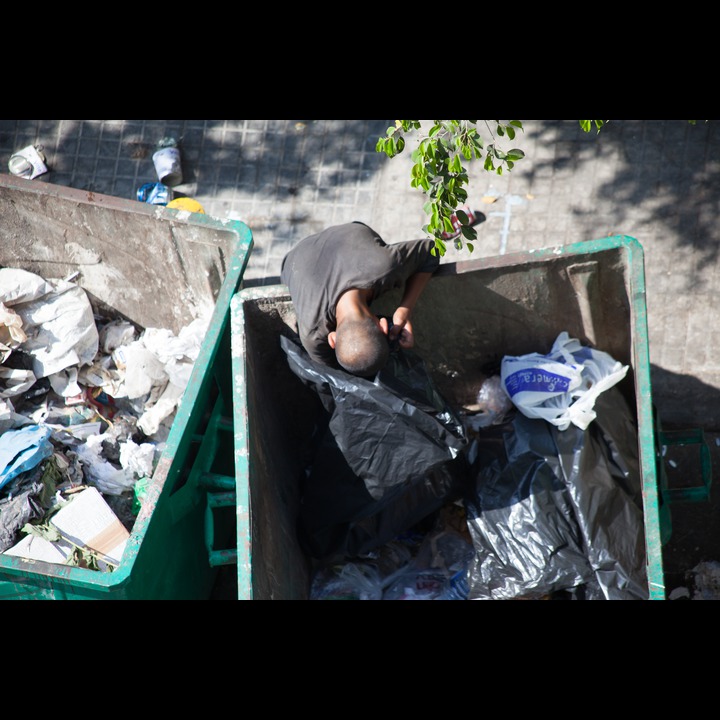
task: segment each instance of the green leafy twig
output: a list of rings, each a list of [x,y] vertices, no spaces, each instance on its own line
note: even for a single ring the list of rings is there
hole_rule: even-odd
[[[108,572],[112,572],[118,565],[109,560],[95,551],[86,547],[77,544],[65,536],[53,525],[48,522],[35,524],[31,523],[27,523],[22,527],[21,532],[39,537],[44,539],[51,543],[64,542],[72,546],[73,549],[65,564],[72,566],[76,566],[98,571],[100,570],[99,559],[109,567]]]
[[[525,131],[521,121],[482,121],[491,141],[486,143],[477,128],[478,120],[434,120],[426,134],[422,133],[422,122],[418,120],[397,120],[376,143],[376,151],[385,153],[391,159],[405,150],[407,134],[415,132],[420,135],[419,145],[412,153],[411,187],[419,188],[429,198],[423,207],[428,219],[422,230],[435,241],[435,252],[443,256],[447,249],[442,233],[454,233],[452,218],[454,213],[460,223],[460,235],[453,241],[458,251],[465,245],[471,253],[474,249],[473,242],[478,238],[476,229],[470,226],[467,214],[459,207],[467,201],[468,174],[464,163],[480,160],[485,170],[502,176],[504,170],[511,171],[519,160],[525,157],[525,152],[517,147],[505,151],[498,143],[502,140],[514,141],[518,131]],[[579,120],[580,127],[588,133],[594,124],[598,132],[607,121],[597,120]]]

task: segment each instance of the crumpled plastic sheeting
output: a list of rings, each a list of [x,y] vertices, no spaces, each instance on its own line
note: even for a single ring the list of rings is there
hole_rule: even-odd
[[[469,599],[505,599],[539,597],[563,590],[573,593],[577,599],[648,599],[641,484],[636,430],[623,396],[614,388],[601,394],[596,401],[596,420],[584,431],[574,426],[562,431],[550,423],[516,414],[510,424],[488,431],[473,466],[478,469],[474,486],[465,501],[469,528],[476,554],[468,572]]]
[[[0,488],[21,473],[30,470],[53,453],[53,447],[50,441],[51,431],[49,427],[37,425],[32,425],[14,430],[9,430],[0,435]]]
[[[113,397],[127,397],[132,400],[146,398],[144,410],[138,421],[138,427],[147,435],[154,435],[159,429],[161,424],[176,408],[186,387],[206,333],[208,318],[198,318],[182,329],[177,336],[167,329],[147,328],[137,340],[117,347],[112,354],[118,367],[124,371],[124,376]]]
[[[352,471],[363,480],[370,495],[379,501],[390,488],[418,478],[456,457],[468,443],[463,424],[437,392],[421,358],[410,351],[400,349],[392,354],[387,366],[373,381],[313,362],[303,348],[295,341],[283,336],[280,341],[292,371],[318,394],[325,408],[330,414],[329,430]]]
[[[194,362],[196,361],[202,346],[202,341],[206,332],[208,324],[208,318],[197,318],[188,325],[181,328],[177,336],[167,329],[161,328],[147,328],[143,334],[142,338],[144,345],[156,355],[163,365],[169,381],[178,387],[185,387],[188,383]]]
[[[15,408],[10,400],[0,399],[0,434],[1,434],[10,429],[17,429],[27,423],[27,417],[15,412]]]
[[[0,365],[0,398],[10,398],[21,394],[30,389],[36,383],[37,379],[35,375],[31,370],[27,370],[20,368],[7,368]]]
[[[8,307],[15,305],[29,302],[52,292],[53,288],[51,284],[39,275],[22,269],[2,267],[0,271],[0,300]]]
[[[164,420],[170,417],[177,407],[184,391],[184,386],[181,387],[171,382],[167,382],[160,397],[141,414],[137,423],[138,428],[143,431],[146,435],[151,436],[157,434]]]
[[[117,468],[101,455],[103,441],[111,437],[108,433],[90,435],[85,442],[78,445],[75,449],[84,469],[85,476],[89,484],[96,486],[101,493],[118,496],[127,491],[132,490],[138,477],[152,474],[152,468],[156,447],[150,443],[137,444],[130,440],[120,443],[120,459],[121,469]]]
[[[16,312],[9,308],[2,302],[0,302],[0,346],[6,349],[15,347],[25,341],[28,338],[22,328],[22,319]]]
[[[33,356],[33,372],[37,378],[44,378],[71,365],[81,365],[90,363],[98,350],[98,334],[90,301],[82,288],[65,280],[45,280],[34,274],[17,268],[0,268],[0,300],[22,318],[22,330],[28,338],[22,344],[23,349]]]
[[[32,474],[27,476],[17,477],[7,486],[3,494],[0,498],[0,552],[3,552],[15,544],[18,532],[24,525],[32,520],[43,517],[45,510],[37,500],[44,488],[41,477]],[[7,487],[11,488],[10,492]]]
[[[464,427],[436,390],[422,360],[411,352],[398,350],[374,381],[314,363],[298,343],[286,337],[281,337],[291,370],[317,392],[327,412],[327,426],[317,428],[314,458],[303,486],[298,535],[304,550],[313,557],[322,558],[334,553],[363,554],[388,541],[439,508],[445,502],[458,496],[461,484],[467,480],[467,464],[461,450],[468,445]]]
[[[121,390],[120,395],[133,399],[137,399],[149,394],[155,385],[164,385],[167,379],[163,365],[154,353],[145,347],[143,341],[139,340],[128,345],[122,346],[115,351],[116,362],[125,369],[124,386],[124,394]]]
[[[464,454],[414,480],[390,488],[380,501],[370,496],[361,478],[354,474],[345,461],[342,453],[333,442],[332,433],[326,432],[302,489],[302,498],[298,523],[298,538],[304,551],[312,557],[323,559],[335,554],[354,556],[366,554],[390,541],[443,506],[446,502],[459,498],[464,484],[468,482],[468,470]]]

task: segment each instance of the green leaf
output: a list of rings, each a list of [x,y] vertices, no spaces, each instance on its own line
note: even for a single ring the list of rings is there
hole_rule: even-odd
[[[593,124],[594,124],[599,134],[601,129],[607,121],[599,120],[578,120],[579,124],[584,132],[590,132]]]
[[[21,529],[23,533],[30,534],[44,539],[50,542],[57,542],[63,539],[58,529],[53,525],[49,523],[43,524],[38,524],[26,523]]]
[[[468,240],[473,240],[477,239],[477,232],[476,228],[472,227],[461,226],[461,233],[464,238]]]

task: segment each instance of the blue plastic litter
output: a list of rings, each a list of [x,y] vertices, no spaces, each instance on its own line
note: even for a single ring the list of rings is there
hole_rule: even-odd
[[[45,459],[51,456],[53,452],[53,447],[50,441],[51,430],[48,426],[30,425],[19,429],[5,431],[0,437],[0,488],[21,473],[32,469]]]

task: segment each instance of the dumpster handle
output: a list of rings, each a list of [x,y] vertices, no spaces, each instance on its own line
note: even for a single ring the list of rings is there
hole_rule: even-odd
[[[212,568],[222,565],[237,564],[237,549],[214,549],[215,540],[214,517],[213,512],[215,508],[235,507],[236,501],[235,491],[225,491],[223,492],[207,492],[207,504],[205,516],[205,543],[208,553],[209,563]],[[215,482],[225,479],[221,476],[216,476],[209,482]],[[219,482],[218,485],[226,485],[226,482]]]

